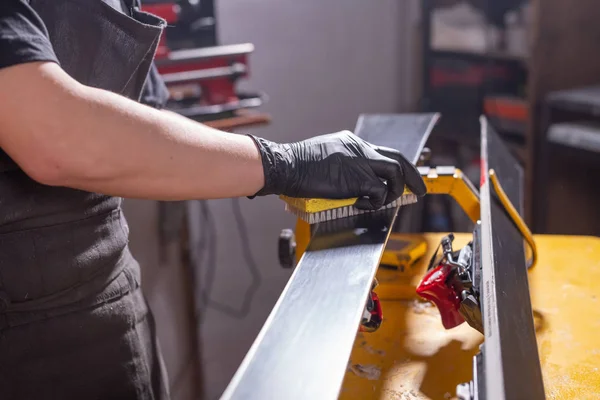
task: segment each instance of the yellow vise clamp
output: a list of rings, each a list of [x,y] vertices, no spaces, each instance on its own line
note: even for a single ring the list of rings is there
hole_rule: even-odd
[[[478,191],[460,169],[448,165],[448,167],[418,167],[427,188],[427,194],[441,194],[451,196],[465,212],[472,222],[476,223],[480,218],[480,201]],[[382,257],[381,264],[398,268],[403,270],[411,265],[425,254],[426,250],[425,242],[412,240],[407,244],[405,235],[392,233]],[[490,170],[490,179],[502,206],[529,246],[531,255],[528,264],[529,268],[533,268],[537,260],[537,249],[531,232],[504,191],[494,170]],[[299,261],[307,247],[311,236],[311,225],[299,218],[296,223],[295,236],[295,260]]]

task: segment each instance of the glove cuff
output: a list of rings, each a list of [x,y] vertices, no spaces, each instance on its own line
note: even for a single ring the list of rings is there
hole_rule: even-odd
[[[248,198],[252,199],[257,196],[264,196],[273,194],[278,195],[284,191],[286,180],[286,163],[285,163],[282,150],[280,149],[281,145],[253,135],[247,134],[255,143],[260,153],[263,167],[265,185],[262,189],[252,196],[248,196]]]

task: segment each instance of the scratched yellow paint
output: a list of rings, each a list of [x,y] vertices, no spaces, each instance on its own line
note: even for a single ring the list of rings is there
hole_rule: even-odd
[[[534,310],[541,320],[537,335],[540,358],[545,381],[547,399],[600,399],[600,239],[589,237],[572,237],[545,235],[536,238],[540,253],[539,263],[531,273],[530,278]]]
[[[376,333],[358,333],[340,397],[344,400],[372,399],[385,400],[432,399],[452,399],[457,384],[470,380],[472,375],[472,358],[484,337],[465,324],[451,330],[443,328],[436,308],[417,299],[413,292],[426,268],[426,264],[442,235],[426,234],[428,253],[413,269],[402,272],[380,269],[378,273],[378,293],[382,300],[384,323]],[[535,235],[540,258],[538,265],[530,274],[530,282],[540,356],[547,399],[600,399],[600,238]],[[470,235],[456,234],[455,248],[463,245],[470,239]]]

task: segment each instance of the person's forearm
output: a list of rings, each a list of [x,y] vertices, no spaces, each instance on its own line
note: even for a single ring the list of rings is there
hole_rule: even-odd
[[[54,63],[33,63],[0,69],[0,147],[33,179],[43,184],[68,187],[118,196],[164,200],[204,199],[246,196],[280,195],[309,198],[358,198],[354,207],[366,210],[376,210],[397,200],[407,187],[417,196],[424,196],[427,189],[416,167],[397,150],[371,144],[346,130],[291,143],[277,143],[257,137],[240,136],[217,131],[179,116],[147,107],[109,92],[84,86],[76,82]]]
[[[81,159],[74,162],[83,165],[87,173],[80,176],[74,174],[65,182],[69,186],[121,196],[161,199],[218,198],[251,195],[257,192],[263,185],[263,171],[259,153],[250,137],[221,132],[185,118],[145,107],[108,92],[85,88],[86,95],[74,107],[81,112],[81,117],[73,120],[69,130],[77,133],[78,125],[85,131],[85,141],[79,139]],[[84,160],[86,154],[92,159]]]
[[[23,128],[29,130],[26,134],[2,144],[11,155],[10,149],[33,145],[44,159],[31,164],[44,183],[126,197],[145,198],[165,200],[218,198],[253,195],[264,185],[263,169],[259,153],[252,139],[246,136],[221,132],[182,117],[147,107],[109,92],[70,83],[65,90],[63,79],[71,79],[53,71],[43,71],[42,84],[49,85],[48,92],[55,96],[32,105],[30,119]],[[28,165],[27,160],[20,160],[15,150],[16,162]],[[29,143],[17,143],[24,140]]]

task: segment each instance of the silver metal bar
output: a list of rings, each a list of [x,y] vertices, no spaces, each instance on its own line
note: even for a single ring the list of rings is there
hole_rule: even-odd
[[[176,50],[169,53],[168,58],[156,60],[156,64],[159,66],[163,66],[173,64],[187,63],[206,60],[219,57],[232,57],[249,54],[254,51],[254,45],[250,43],[245,43],[243,44],[228,45],[200,48]]]
[[[394,209],[320,223],[316,227],[308,247],[262,329],[222,397],[223,400],[235,399],[254,400],[337,399],[369,291],[398,210]],[[415,164],[438,117],[435,113],[410,115],[362,115],[357,125],[356,134],[375,144],[396,148]]]
[[[230,66],[224,67],[217,67],[208,69],[204,69],[163,74],[162,76],[164,81],[167,85],[172,84],[181,84],[211,79],[240,75],[245,74],[247,70],[246,65],[239,63],[235,63]]]
[[[489,179],[489,169],[494,168],[511,202],[522,211],[522,193],[523,171],[502,141],[488,124],[486,119],[481,117],[481,148],[483,181],[480,189],[481,209],[481,252],[482,274],[481,296],[485,335],[484,350],[484,381],[485,393],[479,393],[479,398],[487,400],[524,399],[536,400],[545,398],[541,369],[536,341],[530,297],[523,238],[504,211],[495,197]]]

